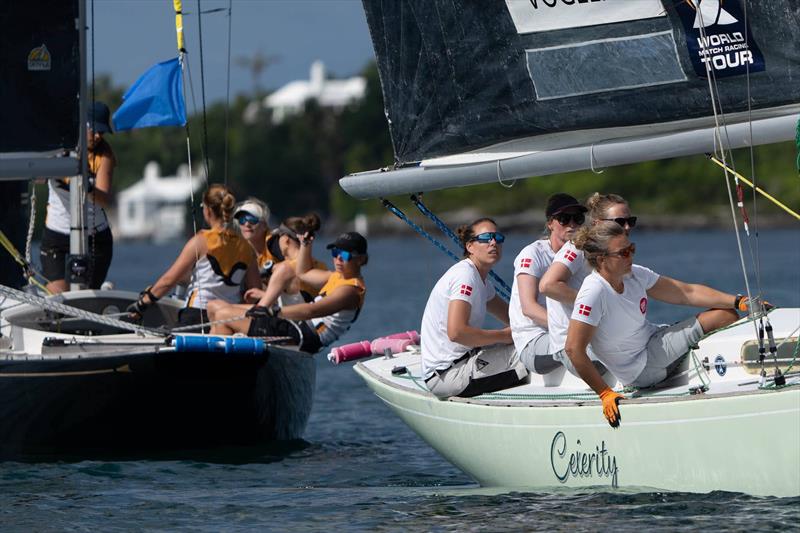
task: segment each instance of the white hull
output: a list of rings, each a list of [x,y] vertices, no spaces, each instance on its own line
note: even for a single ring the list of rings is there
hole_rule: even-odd
[[[419,376],[418,355],[406,354],[392,360],[375,359],[355,366],[372,390],[434,449],[484,486],[545,490],[559,487],[608,489],[622,487],[697,492],[721,490],[759,495],[800,496],[800,384],[795,376],[788,381],[795,385],[778,390],[759,390],[755,383],[759,377],[747,374],[728,357],[731,368],[712,382],[706,394],[689,395],[685,393],[694,382],[622,402],[622,424],[616,431],[606,423],[596,396],[568,400],[553,395],[557,393],[580,395],[586,392],[567,382],[555,390],[534,383],[513,389],[504,398],[439,400],[425,390],[421,381],[391,375],[391,368],[405,365],[413,376]],[[697,352],[714,351],[748,329],[752,337],[752,324],[730,330],[705,340]],[[797,324],[797,310],[784,310],[773,323]],[[717,374],[712,366],[709,375]]]

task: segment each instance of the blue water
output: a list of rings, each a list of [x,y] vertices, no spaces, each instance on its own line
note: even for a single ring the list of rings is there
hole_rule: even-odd
[[[335,367],[319,356],[315,406],[303,441],[248,448],[185,451],[161,455],[121,458],[71,459],[34,463],[0,463],[0,523],[3,530],[46,531],[198,530],[202,531],[269,530],[277,531],[388,530],[472,531],[477,530],[673,530],[678,528],[796,530],[800,521],[800,498],[763,498],[720,492],[702,495],[645,491],[524,493],[482,488],[439,456],[371,394],[349,364]],[[362,315],[343,343],[393,332],[416,328],[430,288],[450,263],[445,256],[417,237],[372,239],[367,270],[368,298]],[[730,292],[744,292],[735,239],[729,234],[716,232],[668,233],[636,233],[637,262],[681,280],[707,283]],[[761,290],[775,305],[800,307],[800,231],[774,231],[763,234],[759,242]],[[117,245],[110,275],[119,288],[142,289],[172,262],[182,243],[158,246],[139,244]],[[511,260],[527,240],[524,235],[510,236],[499,273],[510,281]],[[668,322],[692,313],[689,308],[652,305],[652,320]],[[764,438],[766,445],[778,434]]]

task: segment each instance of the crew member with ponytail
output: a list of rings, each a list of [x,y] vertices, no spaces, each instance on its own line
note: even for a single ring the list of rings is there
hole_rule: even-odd
[[[737,311],[747,312],[751,306],[748,298],[722,292],[700,284],[689,284],[658,274],[647,268],[633,263],[636,247],[629,239],[624,227],[616,222],[605,221],[578,231],[573,241],[593,270],[584,280],[576,297],[567,333],[565,366],[578,375],[600,396],[605,416],[613,428],[620,424],[618,401],[625,398],[610,389],[587,355],[587,346],[591,343],[594,354],[623,385],[640,388],[650,387],[664,380],[694,344],[706,334],[729,325],[739,319]],[[710,308],[671,326],[658,326],[647,320],[649,298],[673,304]]]
[[[210,229],[201,230],[187,242],[180,254],[171,267],[153,284],[142,291],[138,300],[127,309],[133,319],[140,319],[146,309],[170,291],[177,283],[191,275],[186,307],[181,313],[181,323],[195,323],[199,319],[206,320],[205,309],[209,300],[222,300],[232,303],[240,301],[240,284],[244,281],[247,288],[260,287],[260,280],[254,249],[232,226],[233,214],[236,202],[235,197],[223,184],[212,184],[205,193],[201,204],[203,216]]]
[[[511,328],[507,326],[501,329],[482,329],[487,310],[505,324],[509,323],[508,305],[496,295],[494,288],[487,278],[489,271],[502,258],[502,245],[505,238],[491,218],[481,218],[468,225],[460,226],[457,231],[463,249],[464,259],[451,267],[435,285],[428,299],[423,315],[421,329],[421,370],[426,385],[433,394],[442,399],[452,396],[469,397],[514,386],[527,376],[527,371],[520,361],[513,343]]]

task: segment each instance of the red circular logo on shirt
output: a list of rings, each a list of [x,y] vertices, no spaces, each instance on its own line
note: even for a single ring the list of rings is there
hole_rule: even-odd
[[[646,297],[642,297],[640,301],[640,310],[642,314],[645,314],[647,310],[647,304],[648,302]]]

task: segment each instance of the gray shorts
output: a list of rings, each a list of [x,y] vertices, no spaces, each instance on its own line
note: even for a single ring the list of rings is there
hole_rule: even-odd
[[[527,371],[520,361],[513,345],[499,344],[481,348],[473,353],[444,370],[436,371],[425,381],[428,388],[433,394],[440,398],[445,398],[453,396],[474,396],[484,393],[498,390],[516,385],[527,376]]]
[[[520,360],[529,371],[538,374],[547,374],[562,366],[560,362],[555,360],[549,349],[549,336],[546,332],[533,339],[524,347],[519,356]]]
[[[702,327],[696,317],[691,317],[670,326],[663,326],[653,334],[647,344],[643,355],[647,357],[645,367],[639,375],[630,385],[637,387],[648,387],[663,381],[673,369],[673,364],[679,361],[702,337],[704,333]]]

